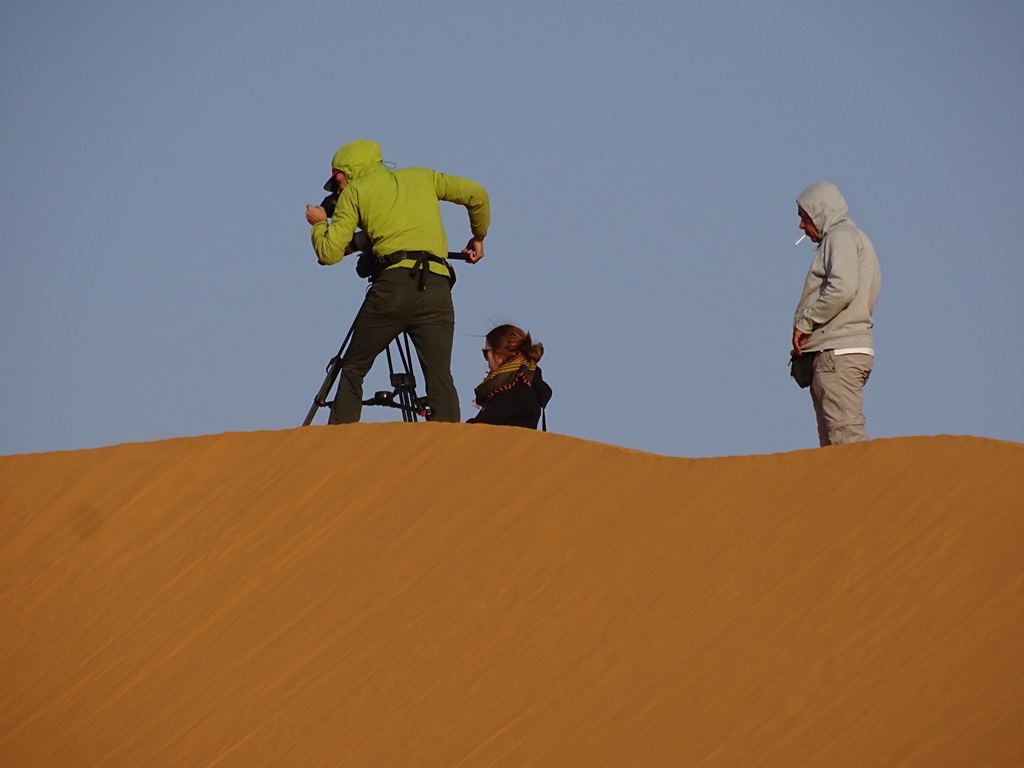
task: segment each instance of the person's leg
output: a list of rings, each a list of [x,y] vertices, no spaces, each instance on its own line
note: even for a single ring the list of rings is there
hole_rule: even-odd
[[[829,349],[820,353],[816,362],[811,394],[818,423],[819,441],[821,446],[834,445],[863,441],[868,439],[863,411],[863,388],[869,377],[873,363],[873,356],[864,354],[836,355]]]
[[[826,447],[830,445],[828,427],[820,400],[819,391],[815,389],[813,382],[810,390],[812,402],[815,414],[819,444],[820,447]]]
[[[363,380],[377,357],[404,328],[406,321],[406,299],[409,270],[403,269],[388,270],[374,283],[362,305],[353,326],[352,338],[343,358],[337,393],[331,409],[329,424],[341,424],[358,422],[361,417]]]
[[[417,351],[418,359],[424,376],[427,401],[432,413],[432,420],[440,422],[459,422],[461,418],[458,395],[451,372],[451,361],[454,331],[454,308],[447,278],[431,273],[426,277],[425,290],[418,292],[416,307],[413,318],[406,329]]]

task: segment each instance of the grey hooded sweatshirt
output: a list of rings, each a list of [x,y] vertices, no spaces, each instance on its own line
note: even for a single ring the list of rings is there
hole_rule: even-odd
[[[808,186],[797,198],[798,205],[808,214],[823,238],[815,253],[794,318],[794,328],[811,335],[803,351],[809,352],[838,349],[873,348],[872,315],[880,291],[881,275],[878,259],[872,244],[848,216],[848,207],[838,188],[826,180]]]

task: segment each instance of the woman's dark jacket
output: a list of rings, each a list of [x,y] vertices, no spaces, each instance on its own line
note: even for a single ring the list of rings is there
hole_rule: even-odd
[[[542,413],[553,393],[551,387],[543,381],[540,368],[530,369],[528,365],[523,365],[518,370],[487,379],[476,388],[476,403],[482,409],[476,417],[469,419],[468,423],[515,426],[536,429]]]

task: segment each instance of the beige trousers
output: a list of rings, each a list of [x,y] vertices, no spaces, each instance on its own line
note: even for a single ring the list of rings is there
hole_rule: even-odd
[[[816,356],[814,374],[810,390],[816,416],[820,447],[868,440],[863,411],[863,388],[869,378],[873,364],[873,356],[866,354],[835,355],[832,350],[823,350]]]

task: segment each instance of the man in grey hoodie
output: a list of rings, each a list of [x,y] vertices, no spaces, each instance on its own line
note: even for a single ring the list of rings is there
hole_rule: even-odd
[[[792,344],[795,355],[814,355],[811,395],[817,421],[819,440],[821,447],[867,440],[863,410],[863,388],[872,370],[874,356],[872,316],[880,290],[881,274],[878,259],[872,244],[848,216],[847,204],[837,187],[826,181],[820,181],[806,188],[797,198],[800,228],[817,246],[794,317]]]

